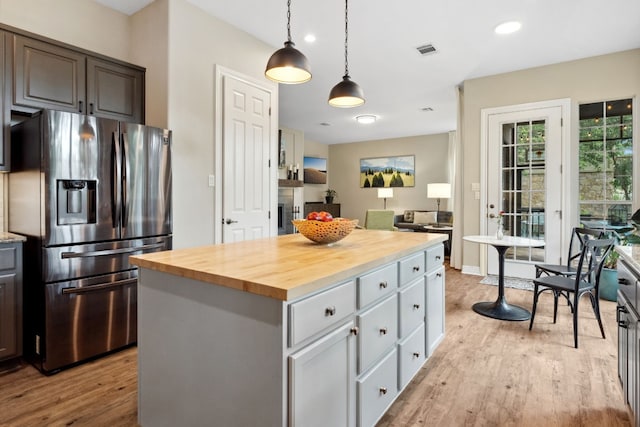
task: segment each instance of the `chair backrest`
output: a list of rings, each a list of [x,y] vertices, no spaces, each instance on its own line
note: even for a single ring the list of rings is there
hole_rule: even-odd
[[[600,239],[600,238],[604,237],[602,230],[598,230],[582,227],[575,227],[572,231],[572,235],[570,241],[567,262],[567,268],[569,269],[575,265],[582,252],[584,241],[590,238]]]
[[[366,211],[365,224],[364,229],[388,230],[392,231],[396,229],[394,225],[394,220],[395,212],[392,210],[377,210],[371,209]]]
[[[580,256],[577,269],[578,273],[575,280],[575,291],[582,287],[585,288],[585,283],[590,284],[587,287],[596,289],[596,295],[599,287],[600,275],[608,254],[613,248],[616,242],[615,238],[603,239],[592,239],[585,236],[583,243],[583,247]]]

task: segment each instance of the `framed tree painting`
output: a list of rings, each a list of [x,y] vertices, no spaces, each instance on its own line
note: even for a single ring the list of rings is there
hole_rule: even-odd
[[[399,187],[415,187],[415,155],[407,155],[405,156],[384,157],[372,158],[365,158],[360,160],[360,188]]]

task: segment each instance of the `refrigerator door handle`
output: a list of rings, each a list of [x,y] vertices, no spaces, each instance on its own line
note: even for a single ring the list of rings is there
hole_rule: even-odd
[[[61,252],[61,259],[84,258],[102,256],[106,256],[118,254],[122,254],[131,253],[143,250],[152,249],[164,248],[166,243],[162,242],[160,243],[150,244],[134,247],[117,249],[96,251],[86,252]]]
[[[113,228],[117,228],[120,224],[121,200],[120,196],[121,194],[120,184],[121,168],[120,142],[118,136],[113,131],[112,138],[112,174],[111,178],[112,192],[112,218]]]
[[[128,134],[125,132],[122,133],[123,143],[122,172],[122,226],[126,227],[128,223],[128,214],[129,208],[127,190],[127,180],[130,173],[130,169],[128,159],[129,154],[128,152],[129,148],[128,139]]]
[[[62,289],[62,294],[75,294],[84,293],[103,290],[125,286],[131,284],[137,284],[137,277],[132,279],[127,279],[98,285],[94,285],[83,287],[70,287]]]

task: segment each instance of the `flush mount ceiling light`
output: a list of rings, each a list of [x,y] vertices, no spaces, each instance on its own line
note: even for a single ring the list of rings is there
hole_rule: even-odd
[[[345,73],[342,81],[332,88],[329,97],[329,104],[334,107],[347,108],[363,105],[365,101],[363,91],[357,83],[351,81],[348,69],[348,0],[345,0]]]
[[[291,0],[287,1],[287,40],[284,44],[284,47],[276,51],[270,58],[267,64],[265,72],[266,77],[275,82],[287,84],[297,84],[309,81],[312,77],[308,60],[303,54],[294,47],[295,45],[291,39],[290,20],[291,16],[290,9]]]
[[[377,118],[375,115],[361,115],[356,117],[356,121],[361,124],[371,124],[375,122]]]
[[[521,28],[522,24],[520,22],[516,21],[509,21],[503,23],[496,26],[494,30],[496,34],[509,34],[513,33],[517,31]]]

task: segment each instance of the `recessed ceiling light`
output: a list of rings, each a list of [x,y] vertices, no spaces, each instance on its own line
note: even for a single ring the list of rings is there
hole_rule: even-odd
[[[316,41],[316,36],[312,34],[307,34],[304,38],[305,41],[309,43],[312,43]]]
[[[496,34],[509,34],[513,33],[517,31],[521,28],[522,24],[520,22],[516,21],[509,21],[503,23],[496,26],[494,30]]]
[[[375,122],[377,118],[375,115],[361,115],[356,117],[357,122],[361,124],[371,124]]]

